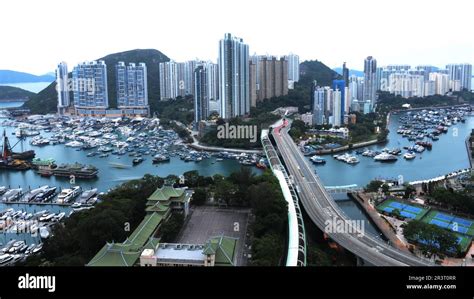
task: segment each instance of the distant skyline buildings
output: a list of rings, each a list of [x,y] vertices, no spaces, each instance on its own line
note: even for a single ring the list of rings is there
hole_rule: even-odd
[[[471,83],[472,85],[472,65],[467,63],[462,63],[464,64],[448,64],[446,67],[449,76],[449,80],[454,82],[455,81],[459,80],[460,88],[460,89],[464,89],[471,90],[472,88]],[[452,89],[455,86],[451,86]]]

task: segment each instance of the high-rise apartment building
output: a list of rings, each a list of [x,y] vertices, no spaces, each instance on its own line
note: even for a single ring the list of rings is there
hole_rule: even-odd
[[[376,79],[377,61],[372,56],[368,56],[364,62],[364,90],[363,95],[364,101],[370,103],[370,109],[373,109],[376,99],[376,94],[377,84]]]
[[[333,80],[333,84],[332,89],[335,91],[339,91],[340,93],[340,103],[337,104],[340,110],[337,115],[339,116],[340,123],[343,123],[344,119],[344,116],[346,112],[346,103],[345,105],[346,100],[345,95],[346,97],[346,91],[345,80]]]
[[[165,62],[159,64],[159,70],[160,100],[164,100],[175,99],[178,95],[178,72],[177,63],[173,61]]]
[[[250,112],[250,99],[249,46],[243,42],[243,39],[232,36],[229,32],[219,43],[219,58],[218,62],[219,68],[219,93],[221,105],[221,117],[225,119],[246,115]]]
[[[450,81],[454,81],[459,80],[460,90],[464,89],[471,90],[472,88],[471,83],[472,85],[472,65],[467,63],[463,63],[465,64],[450,64],[445,67],[448,71],[449,79]],[[457,87],[455,82],[449,84],[451,84],[451,90],[452,88],[454,92],[455,91],[454,87]]]
[[[257,99],[258,101],[288,94],[288,63],[286,59],[282,58],[278,59],[273,56],[264,56],[259,59],[258,64],[258,71],[257,75],[259,79],[259,88],[257,92]]]
[[[116,66],[116,80],[117,102],[118,108],[141,108],[148,109],[148,95],[147,72],[147,68],[145,63],[138,63],[140,64],[131,63],[127,66],[124,62],[119,62]]]
[[[59,115],[63,115],[66,111],[70,104],[69,90],[68,77],[68,68],[66,62],[62,62],[58,64],[56,71],[56,86],[58,97],[58,102],[57,107]]]
[[[325,122],[325,104],[327,89],[322,87],[317,86],[313,91],[312,97],[314,101],[312,104],[313,122],[314,125],[323,125]]]
[[[73,80],[73,88],[74,102],[76,110],[84,108],[91,109],[107,109],[109,105],[108,99],[107,78],[107,68],[105,62],[101,60],[101,61],[84,62],[75,66],[72,72]]]
[[[300,67],[300,65],[299,56],[295,54],[291,53],[289,55],[285,56],[285,58],[288,62],[288,75],[289,87],[293,86],[293,83],[299,81]]]
[[[195,115],[194,120],[196,129],[198,126],[200,121],[208,119],[209,114],[209,101],[210,99],[208,93],[208,82],[207,84],[208,77],[207,73],[209,70],[204,63],[196,67],[194,73],[194,92],[194,111]]]
[[[345,82],[345,86],[348,87],[349,83],[349,70],[346,66],[346,62],[343,63],[342,72],[343,79]]]

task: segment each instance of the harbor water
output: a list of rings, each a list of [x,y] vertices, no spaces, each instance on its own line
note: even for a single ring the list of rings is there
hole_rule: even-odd
[[[466,138],[470,135],[471,131],[474,127],[474,117],[467,116],[465,123],[458,122],[449,127],[448,132],[439,136],[439,140],[432,142],[433,146],[432,150],[427,150],[420,154],[414,160],[405,160],[400,155],[398,161],[391,163],[383,163],[374,161],[372,158],[359,155],[360,163],[351,165],[337,160],[330,155],[324,155],[323,157],[326,161],[326,165],[315,165],[314,167],[317,172],[326,186],[342,186],[356,184],[360,187],[364,187],[372,180],[377,178],[384,179],[397,179],[401,175],[405,182],[425,179],[429,179],[447,174],[453,171],[468,168],[470,166],[465,143]],[[385,144],[370,146],[366,149],[380,151],[384,148],[401,148],[414,144],[414,142],[401,137],[397,132],[399,125],[399,119],[403,114],[391,115],[389,126],[390,132],[388,137],[389,141]],[[355,150],[348,152],[355,155]]]

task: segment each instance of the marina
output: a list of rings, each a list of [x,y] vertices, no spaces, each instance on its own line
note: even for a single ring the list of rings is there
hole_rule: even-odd
[[[7,266],[23,260],[30,255],[40,252],[42,248],[42,241],[51,235],[51,227],[75,213],[88,209],[94,208],[94,206],[99,200],[100,194],[97,188],[83,191],[80,186],[73,186],[61,190],[55,187],[43,186],[34,189],[12,188],[4,186],[0,186],[0,266]]]
[[[35,186],[52,185],[64,188],[70,187],[70,179],[71,173],[84,189],[98,188],[102,193],[128,180],[141,178],[146,174],[158,175],[164,177],[171,174],[180,175],[187,171],[196,170],[202,175],[209,176],[216,174],[227,175],[240,169],[241,166],[251,167],[254,173],[259,173],[267,165],[260,163],[262,156],[253,153],[211,152],[195,150],[184,144],[175,132],[161,127],[158,119],[78,119],[60,118],[50,115],[45,116],[33,116],[21,121],[10,119],[0,119],[0,131],[5,131],[12,144],[16,144],[14,150],[19,152],[34,151],[36,158],[30,162],[30,167],[22,171],[0,171],[0,185],[10,185]],[[64,166],[70,170],[90,168],[92,175],[84,175],[77,173],[64,172]],[[23,136],[23,131],[38,131],[41,135]],[[45,141],[39,143],[40,138]]]
[[[434,177],[443,176],[454,171],[470,167],[465,141],[474,127],[474,119],[467,108],[459,109],[421,109],[415,112],[401,112],[391,115],[388,127],[390,131],[387,143],[349,151],[342,153],[342,158],[355,157],[361,162],[351,165],[344,161],[330,158],[326,155],[321,156],[327,162],[323,165],[315,165],[315,170],[326,185],[333,186],[356,184],[360,187],[365,187],[372,179],[397,179],[401,175],[405,181],[414,181],[430,179]],[[403,137],[403,128],[415,127],[419,127],[420,132],[416,131],[416,136],[420,135],[422,131],[425,131],[423,139],[408,140],[409,136]],[[429,136],[432,132],[438,130],[438,121],[445,123],[441,131],[446,133],[432,134],[439,138],[435,140]],[[373,158],[385,152],[389,155],[379,156],[377,161]],[[306,156],[309,161],[314,154]],[[382,159],[389,157],[388,162]]]

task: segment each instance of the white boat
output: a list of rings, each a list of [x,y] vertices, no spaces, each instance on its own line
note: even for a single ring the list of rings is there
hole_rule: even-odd
[[[49,213],[51,214],[47,214],[39,218],[39,221],[43,222],[50,221],[55,215],[55,213]]]
[[[95,188],[93,189],[87,190],[82,193],[78,200],[78,203],[85,203],[89,200],[94,196],[97,194],[98,190],[99,189]]]
[[[315,155],[316,156],[312,156],[310,159],[313,163],[318,164],[324,164],[326,163],[325,159],[319,156]]]
[[[1,255],[0,256],[0,265],[3,265],[9,262],[13,259],[13,258],[14,257],[9,254],[3,254]]]
[[[14,201],[20,197],[22,193],[23,189],[21,188],[17,188],[19,189],[11,189],[6,192],[5,193],[1,198],[2,201]]]
[[[76,148],[80,148],[80,147],[84,146],[84,143],[76,141],[71,141],[73,142],[69,142],[65,144],[65,146],[70,147]]]
[[[60,214],[54,216],[53,219],[53,221],[58,221],[58,222],[62,220],[64,218],[65,214],[65,212],[63,212],[59,213]]]
[[[47,210],[43,210],[38,212],[37,211],[34,215],[35,217],[39,217],[44,215],[45,214],[49,212]]]
[[[416,158],[416,153],[410,152],[408,152],[404,154],[404,158],[407,160],[411,160]]]
[[[360,162],[358,158],[353,156],[349,157],[348,157],[345,162],[349,164],[356,164]]]
[[[350,164],[355,164],[359,163],[359,159],[358,158],[347,153],[340,155],[334,155],[333,157],[340,161]]]
[[[37,245],[32,251],[33,255],[34,254],[38,252],[41,251],[41,250],[43,246],[43,244],[41,243]]]
[[[34,234],[35,233],[36,233],[38,229],[38,225],[39,224],[35,223],[31,225],[30,228],[30,232]]]
[[[384,162],[393,162],[398,160],[398,158],[394,155],[390,154],[386,152],[382,152],[381,154],[375,156],[374,159],[375,161]]]
[[[419,145],[415,145],[414,148],[415,151],[419,153],[423,152],[425,149],[423,146]]]
[[[34,199],[34,197],[40,193],[45,191],[49,186],[45,185],[45,186],[40,187],[36,189],[34,189],[28,192],[22,199],[24,201],[28,202]]]
[[[78,202],[76,202],[72,204],[71,207],[72,208],[78,208],[82,206],[82,203]]]
[[[80,186],[76,186],[71,189],[63,189],[61,193],[58,195],[57,202],[62,204],[63,203],[67,203],[71,201],[80,194],[80,193],[82,189]]]
[[[34,249],[36,246],[35,244],[30,244],[32,245],[29,245],[25,252],[25,255],[27,255],[31,254]]]

